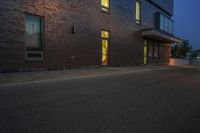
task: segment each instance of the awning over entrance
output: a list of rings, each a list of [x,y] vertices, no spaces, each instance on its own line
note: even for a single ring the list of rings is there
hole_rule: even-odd
[[[172,44],[173,43],[181,43],[181,39],[177,37],[173,36],[175,35],[165,33],[161,31],[154,29],[144,29],[146,30],[142,30],[142,36],[145,38],[155,40],[161,41],[163,42]]]

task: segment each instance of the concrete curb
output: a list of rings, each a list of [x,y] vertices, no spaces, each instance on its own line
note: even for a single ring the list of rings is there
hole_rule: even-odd
[[[155,66],[157,67],[132,67],[110,68],[90,69],[66,71],[48,71],[44,72],[20,73],[15,73],[14,75],[10,74],[0,75],[0,87],[14,86],[18,85],[31,84],[46,82],[53,82],[61,80],[70,80],[86,78],[91,78],[107,76],[119,75],[124,74],[128,74],[142,72],[146,72],[158,70],[171,69],[168,67],[159,67]]]

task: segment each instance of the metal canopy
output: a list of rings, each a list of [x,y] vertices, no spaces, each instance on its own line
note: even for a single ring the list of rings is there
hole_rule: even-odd
[[[156,29],[145,29],[147,30],[142,30],[142,36],[145,38],[156,40],[161,41],[167,43],[173,44],[176,43],[180,44],[181,43],[181,39],[177,37],[174,36],[174,35],[163,32]]]

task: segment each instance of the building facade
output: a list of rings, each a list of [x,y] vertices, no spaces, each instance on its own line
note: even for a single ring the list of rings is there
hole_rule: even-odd
[[[8,0],[10,1],[2,0],[0,2],[0,70],[3,71],[16,70],[28,70],[44,68],[49,69],[58,69],[71,67],[88,66],[126,66],[146,64],[166,64],[169,62],[170,54],[170,44],[179,43],[180,39],[174,36],[173,31],[174,22],[171,18],[173,15],[173,0]]]

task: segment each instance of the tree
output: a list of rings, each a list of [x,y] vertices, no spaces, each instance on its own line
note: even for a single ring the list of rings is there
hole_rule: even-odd
[[[172,58],[176,58],[177,57],[178,45],[176,44],[177,45],[173,45],[171,48],[171,52]]]
[[[178,49],[178,55],[181,56],[186,57],[186,55],[189,51],[190,53],[192,49],[192,44],[191,46],[188,40],[183,40],[179,48]]]
[[[187,53],[191,53],[192,49],[192,45],[190,44],[188,40],[183,40],[181,44],[179,45],[174,45],[172,48],[172,57],[177,58],[182,58],[187,56]]]
[[[200,57],[200,50],[194,50],[193,52],[192,50],[191,58],[195,58]]]

